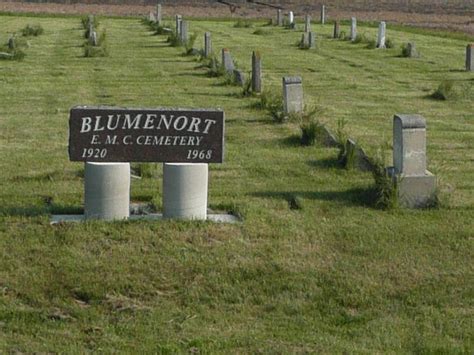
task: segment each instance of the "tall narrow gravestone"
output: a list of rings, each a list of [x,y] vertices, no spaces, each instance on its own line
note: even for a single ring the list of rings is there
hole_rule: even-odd
[[[401,115],[399,114],[394,116],[393,127],[393,168],[389,168],[389,173],[395,180],[398,192],[398,198],[401,206],[412,208],[426,207],[432,203],[435,197],[436,187],[436,177],[429,172],[426,168],[426,121],[422,116],[416,115]]]
[[[338,39],[340,36],[340,25],[339,21],[336,20],[334,23],[333,37],[334,39]]]
[[[321,5],[321,24],[325,24],[326,14],[326,12],[325,5]]]
[[[225,71],[229,73],[233,73],[235,69],[235,66],[230,52],[227,48],[223,48],[225,49],[222,49],[222,64],[224,68]]]
[[[252,55],[252,91],[258,93],[262,92],[262,84],[261,73],[262,69],[261,58],[260,54],[258,51],[254,51]]]
[[[355,17],[352,17],[351,20],[351,25],[350,38],[352,42],[356,40],[357,36],[357,21]]]
[[[309,32],[308,35],[308,45],[309,49],[311,49],[315,48],[316,44],[316,33],[314,32]]]
[[[293,11],[289,11],[288,16],[288,24],[290,27],[294,27],[294,16]]]
[[[186,21],[181,21],[180,24],[180,32],[179,34],[181,43],[185,45],[188,41],[188,22]]]
[[[175,18],[175,27],[176,35],[179,39],[181,27],[182,16],[180,15],[176,15]]]
[[[157,24],[161,24],[162,20],[162,8],[161,4],[158,3],[156,7],[156,21],[159,23]]]
[[[277,26],[282,26],[283,24],[283,20],[282,11],[283,10],[279,9],[277,11],[277,20],[276,22]]]
[[[308,14],[306,14],[305,17],[305,23],[304,32],[308,33],[309,32],[311,31],[311,16]]]
[[[386,24],[383,20],[382,22],[380,22],[378,30],[377,43],[377,48],[385,48],[386,32]]]
[[[287,114],[293,113],[302,112],[304,108],[302,80],[301,77],[283,77],[283,93],[284,113]]]
[[[466,70],[469,71],[474,71],[474,44],[468,44],[466,48]]]
[[[129,162],[160,162],[171,163],[164,170],[163,204],[165,217],[195,219],[205,219],[207,204],[207,163],[221,163],[223,159],[224,137],[224,112],[217,110],[153,109],[133,109],[79,106],[71,109],[69,124],[69,156],[71,161],[82,161],[86,162],[85,173],[85,217],[109,220],[127,218],[129,213],[130,169]],[[184,186],[190,182],[192,186]]]
[[[211,56],[212,50],[211,33],[209,32],[205,32],[204,37],[204,56],[205,58],[209,58]]]

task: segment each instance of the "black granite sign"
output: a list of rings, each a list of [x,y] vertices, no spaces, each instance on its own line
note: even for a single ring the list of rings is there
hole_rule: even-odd
[[[224,112],[219,110],[155,109],[133,109],[109,107],[96,107],[78,106],[71,109],[69,123],[69,156],[71,161],[108,162],[159,162],[222,163],[224,150]]]

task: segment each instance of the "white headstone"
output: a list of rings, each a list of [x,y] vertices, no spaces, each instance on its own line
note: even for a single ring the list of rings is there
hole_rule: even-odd
[[[357,36],[357,21],[355,17],[352,17],[351,20],[351,28],[350,37],[351,41],[355,41]]]
[[[377,40],[377,48],[385,48],[386,32],[386,24],[383,20],[379,25]]]

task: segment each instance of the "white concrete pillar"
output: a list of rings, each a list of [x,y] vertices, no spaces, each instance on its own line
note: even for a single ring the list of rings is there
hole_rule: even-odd
[[[164,163],[163,174],[163,218],[203,220],[207,219],[208,174],[208,164],[204,163]]]
[[[100,219],[104,220],[125,219],[129,218],[130,188],[130,163],[125,163],[85,162],[85,171],[84,184],[85,188],[84,207],[84,214],[86,219]]]

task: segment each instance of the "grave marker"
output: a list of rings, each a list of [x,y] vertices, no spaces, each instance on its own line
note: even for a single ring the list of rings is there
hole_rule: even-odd
[[[377,48],[385,48],[386,32],[386,24],[383,20],[382,22],[380,22],[378,30],[377,43]]]
[[[355,17],[352,17],[351,20],[351,27],[350,38],[352,42],[356,40],[357,36],[357,21]]]
[[[474,71],[474,44],[468,44],[466,48],[466,71]]]
[[[408,43],[406,48],[407,52],[407,56],[411,58],[416,58],[420,56],[417,50],[416,51],[416,46],[414,42],[410,42]]]
[[[151,10],[149,13],[148,20],[151,22],[156,22],[156,18],[154,13]]]
[[[252,91],[258,93],[262,92],[262,83],[261,76],[262,66],[260,53],[258,51],[254,51],[252,55]]]
[[[304,32],[307,33],[311,31],[311,16],[308,14],[306,14],[305,17],[305,23]]]
[[[340,25],[339,21],[336,20],[334,23],[333,37],[334,39],[338,39],[340,36]]]
[[[301,77],[283,77],[283,91],[284,113],[286,114],[302,112],[304,108],[303,97],[303,92],[302,81]]]
[[[321,5],[321,24],[325,24],[326,13],[325,12],[325,5]]]
[[[234,76],[236,84],[237,84],[240,86],[244,86],[246,81],[245,77],[245,73],[243,71],[236,69],[234,71]]]
[[[89,42],[92,46],[98,46],[98,40],[97,33],[94,31],[90,33]]]
[[[156,21],[159,23],[157,24],[161,24],[162,20],[162,6],[159,2],[156,7]]]
[[[223,48],[225,49],[222,49],[222,64],[224,68],[224,70],[228,73],[233,73],[234,69],[235,71],[235,66],[231,55],[229,50],[227,48]]]
[[[277,26],[282,26],[283,24],[283,20],[282,11],[283,10],[279,9],[277,11]]]
[[[293,11],[289,11],[288,17],[289,25],[290,27],[294,26],[294,16]]]
[[[205,32],[204,37],[204,56],[205,58],[209,58],[210,57],[212,53],[212,49],[211,34],[210,32]]]
[[[180,40],[182,44],[186,44],[188,41],[188,25],[187,21],[181,21],[180,24],[180,33],[179,31]]]
[[[316,44],[316,33],[314,32],[309,32],[308,35],[308,45],[309,49],[311,49],[315,48]]]
[[[176,15],[175,18],[175,26],[176,36],[180,37],[180,33],[181,27],[182,16],[180,15]]]
[[[426,121],[422,116],[416,115],[395,115],[393,123],[393,167],[389,169],[390,175],[396,179],[400,204],[406,207],[413,208],[424,207],[430,204],[434,200],[436,189],[436,177],[426,170]]]

